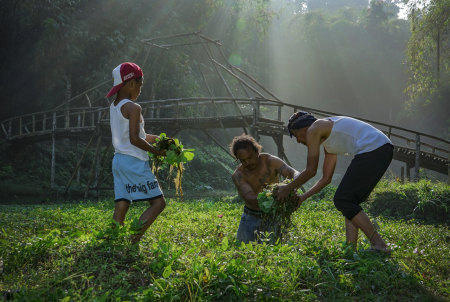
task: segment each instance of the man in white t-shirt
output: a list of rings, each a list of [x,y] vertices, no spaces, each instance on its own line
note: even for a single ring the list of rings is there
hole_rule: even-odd
[[[317,183],[306,192],[299,196],[298,207],[305,200],[320,191],[331,182],[335,168],[338,155],[345,155],[354,157],[335,193],[334,202],[337,209],[342,212],[345,217],[346,231],[346,241],[354,245],[356,251],[359,228],[368,238],[372,245],[371,250],[390,254],[390,250],[360,205],[369,195],[387,169],[393,157],[393,144],[381,131],[366,123],[353,118],[340,116],[321,119],[317,119],[312,115],[306,112],[298,112],[292,115],[287,125],[291,136],[295,136],[298,142],[308,147],[307,164],[306,169],[299,174],[290,184],[279,187],[277,197],[282,200],[293,190],[299,187],[317,174],[320,146],[324,147],[325,156],[323,166],[323,176]]]

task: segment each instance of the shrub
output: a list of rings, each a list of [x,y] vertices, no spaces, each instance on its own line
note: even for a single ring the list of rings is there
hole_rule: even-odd
[[[450,186],[443,183],[422,180],[416,183],[408,182],[404,184],[397,182],[383,180],[377,186],[369,197],[366,203],[366,207],[369,212],[375,215],[381,215],[408,220],[413,219],[421,219],[431,223],[443,223],[450,224],[449,210],[450,208]]]

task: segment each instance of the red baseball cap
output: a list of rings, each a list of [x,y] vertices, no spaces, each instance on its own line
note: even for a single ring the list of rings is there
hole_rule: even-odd
[[[123,85],[124,82],[133,79],[143,76],[143,72],[139,66],[133,63],[125,62],[116,67],[112,72],[113,79],[114,83],[112,88],[106,96],[109,97],[115,95],[120,89]]]

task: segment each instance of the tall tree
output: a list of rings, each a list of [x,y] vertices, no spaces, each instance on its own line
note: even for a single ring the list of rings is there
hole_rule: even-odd
[[[433,95],[441,90],[450,88],[450,46],[449,42],[450,36],[450,2],[447,0],[432,0],[428,1],[410,1],[408,8],[411,21],[411,30],[412,34],[408,42],[407,53],[407,70],[409,77],[409,81],[407,91],[411,99],[410,105],[420,99],[420,97]]]

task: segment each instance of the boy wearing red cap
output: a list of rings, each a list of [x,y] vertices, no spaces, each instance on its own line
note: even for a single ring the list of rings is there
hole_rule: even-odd
[[[113,219],[123,226],[126,214],[132,201],[149,201],[150,207],[138,218],[143,225],[138,234],[134,234],[131,239],[132,243],[138,242],[143,234],[165,208],[166,203],[159,185],[149,166],[149,158],[147,152],[164,156],[166,152],[156,149],[151,145],[158,136],[144,133],[144,120],[141,114],[141,106],[134,102],[140,94],[143,83],[143,74],[141,69],[137,64],[125,62],[119,65],[113,71],[114,86],[106,96],[108,97],[118,94],[110,107],[110,121],[112,136],[112,141],[115,151],[112,168],[114,177],[115,207]]]

